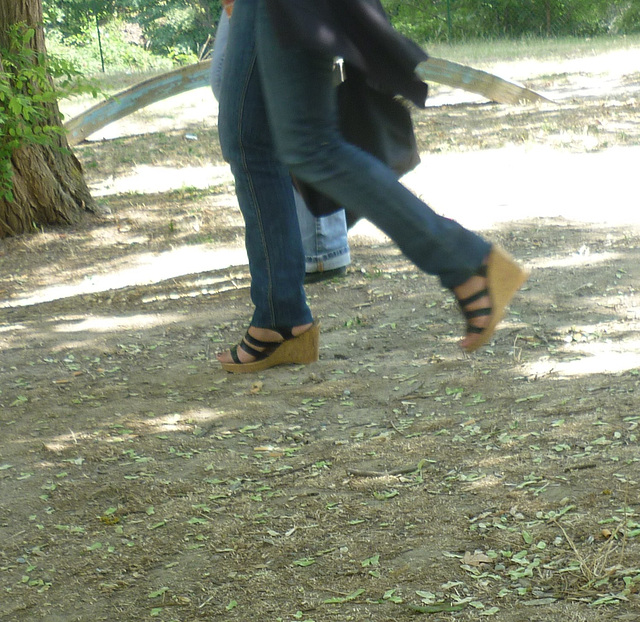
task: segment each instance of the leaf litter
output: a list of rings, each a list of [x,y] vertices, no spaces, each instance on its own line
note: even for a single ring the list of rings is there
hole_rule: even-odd
[[[321,360],[313,366],[271,370],[254,379],[228,376],[216,366],[215,350],[241,336],[251,309],[245,268],[233,267],[3,309],[1,328],[0,444],[0,620],[112,620],[115,610],[122,619],[172,621],[265,619],[276,622],[346,620],[461,620],[608,622],[640,618],[640,507],[638,436],[640,235],[634,228],[590,226],[556,218],[536,218],[493,227],[486,233],[536,270],[491,345],[473,357],[462,356],[455,344],[463,327],[450,296],[431,279],[423,278],[391,245],[353,239],[353,265],[346,279],[308,287],[310,302],[323,325]],[[7,243],[0,246],[1,288],[12,301],[40,287],[137,262],[179,246],[194,247],[241,242],[242,227],[229,186],[200,191],[116,196],[105,199],[114,217]],[[215,132],[198,127],[199,142],[186,142],[168,132],[160,150],[153,134],[83,145],[77,152],[94,176],[124,174],[132,160],[160,159],[172,140],[172,159],[220,158]],[[593,116],[603,102],[590,101],[567,116],[557,110],[516,111],[515,126],[530,118],[542,136],[576,129],[580,115]],[[472,107],[454,122],[483,126],[482,140],[508,140],[508,129],[489,110]],[[448,133],[428,110],[419,120],[434,149],[449,150]],[[200,227],[186,227],[196,213]]]

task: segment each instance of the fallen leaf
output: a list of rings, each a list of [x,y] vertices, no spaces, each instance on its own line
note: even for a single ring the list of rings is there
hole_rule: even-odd
[[[492,561],[490,557],[480,551],[477,551],[472,554],[470,552],[466,552],[463,558],[463,563],[472,566],[479,566],[484,563],[491,563]]]

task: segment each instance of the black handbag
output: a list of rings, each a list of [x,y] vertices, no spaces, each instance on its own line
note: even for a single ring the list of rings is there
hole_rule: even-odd
[[[395,171],[399,177],[412,170],[419,164],[420,160],[410,111],[402,101],[392,95],[379,91],[369,85],[362,74],[351,70],[347,75],[347,79],[338,86],[338,101],[340,128],[346,140],[373,155]]]

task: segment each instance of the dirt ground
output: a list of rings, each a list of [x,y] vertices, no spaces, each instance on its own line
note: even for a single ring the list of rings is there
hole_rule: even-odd
[[[469,357],[455,345],[464,327],[450,295],[406,261],[384,236],[360,223],[351,236],[353,263],[346,278],[307,287],[311,305],[322,326],[320,362],[306,367],[275,368],[255,377],[228,375],[217,366],[214,352],[240,339],[251,312],[242,245],[243,231],[228,170],[220,156],[210,98],[181,116],[177,104],[149,111],[76,149],[103,212],[78,226],[0,242],[0,620],[10,622],[257,620],[290,622],[431,620],[441,622],[491,619],[502,622],[595,622],[640,620],[640,411],[640,222],[637,186],[640,134],[637,112],[640,87],[637,48],[615,56],[509,68],[512,76],[554,98],[555,104],[510,108],[463,99],[441,87],[434,89],[433,107],[415,113],[424,162],[405,182],[439,209],[478,229],[510,251],[533,272],[491,345]]]

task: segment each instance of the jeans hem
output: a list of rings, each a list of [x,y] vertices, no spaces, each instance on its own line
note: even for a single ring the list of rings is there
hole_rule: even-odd
[[[324,255],[312,258],[305,258],[305,272],[307,273],[320,272],[345,267],[351,264],[350,251],[347,249],[343,251],[337,251]]]

